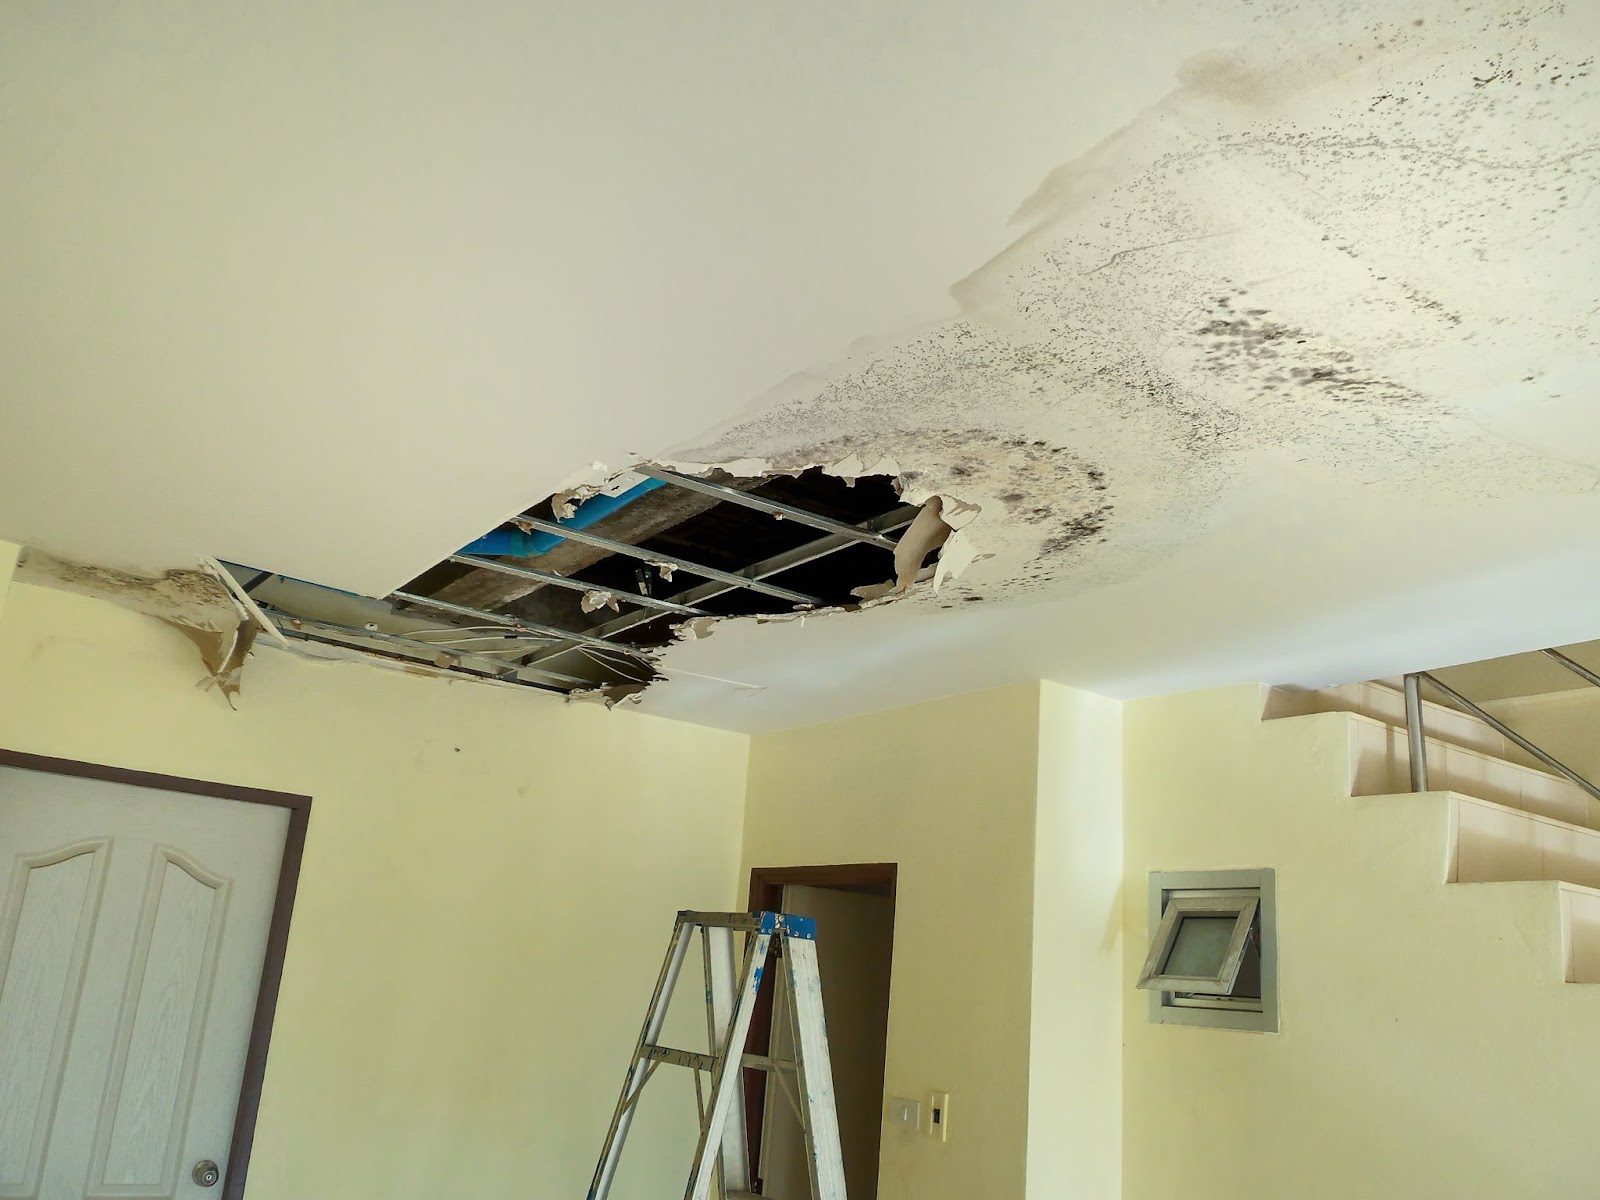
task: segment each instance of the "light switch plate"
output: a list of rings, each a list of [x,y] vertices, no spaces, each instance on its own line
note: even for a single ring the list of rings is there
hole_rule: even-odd
[[[942,1142],[948,1141],[950,1093],[938,1092],[930,1092],[928,1099],[928,1123],[926,1131],[932,1136]]]
[[[922,1105],[920,1101],[902,1097],[891,1097],[889,1101],[889,1117],[892,1124],[915,1131],[920,1130],[922,1122]]]

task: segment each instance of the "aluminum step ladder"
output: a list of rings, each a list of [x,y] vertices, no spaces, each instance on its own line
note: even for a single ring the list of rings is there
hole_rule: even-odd
[[[812,1200],[847,1200],[815,944],[815,920],[777,912],[719,913],[680,911],[588,1194],[588,1200],[607,1200],[640,1095],[659,1065],[668,1064],[693,1069],[700,1112],[700,1130],[684,1200],[762,1200],[752,1189],[744,1106],[743,1066],[773,1074],[795,1109],[804,1137]],[[709,1054],[675,1049],[658,1043],[691,939],[699,932],[704,964]],[[792,1025],[794,1060],[742,1054],[768,958],[780,949],[790,987],[788,1018]],[[742,957],[736,942],[744,934]]]

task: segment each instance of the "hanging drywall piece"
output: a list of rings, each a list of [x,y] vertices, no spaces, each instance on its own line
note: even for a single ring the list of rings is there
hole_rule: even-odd
[[[232,708],[240,690],[242,669],[252,650],[258,629],[254,619],[241,620],[231,629],[218,632],[196,628],[165,618],[161,619],[177,629],[197,647],[208,673],[197,684],[204,690],[215,686]]]
[[[943,518],[943,499],[936,494],[928,499],[896,545],[894,552],[894,577],[883,583],[852,589],[852,594],[863,600],[880,599],[893,594],[904,594],[917,581],[927,555],[944,545],[954,530]]]

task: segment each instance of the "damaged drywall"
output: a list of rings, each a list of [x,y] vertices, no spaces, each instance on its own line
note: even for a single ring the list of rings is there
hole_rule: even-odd
[[[1225,48],[1178,65],[1176,86],[1124,127],[1051,173],[1014,214],[1021,235],[952,288],[953,315],[915,331],[863,338],[845,359],[791,378],[745,417],[669,458],[683,470],[892,460],[909,489],[965,496],[983,511],[951,548],[991,560],[959,576],[935,601],[1057,598],[1128,579],[1209,530],[1224,498],[1247,490],[1265,455],[1329,472],[1351,486],[1420,505],[1589,492],[1600,483],[1595,465],[1517,434],[1517,413],[1581,403],[1553,378],[1553,365],[1595,355],[1597,305],[1550,306],[1553,279],[1593,296],[1592,252],[1600,162],[1593,58],[1549,37],[1560,4],[1463,9],[1446,22],[1408,17],[1367,25],[1339,41],[1288,43],[1274,34],[1277,6],[1261,11],[1261,44]]]
[[[811,618],[841,614],[892,602],[906,595],[919,583],[936,583],[936,576],[943,549],[956,531],[944,514],[976,515],[977,507],[936,495],[925,498],[898,538],[888,564],[892,572],[888,579],[851,588],[853,602],[817,607],[800,606],[749,615],[708,616],[658,621],[656,631],[668,633],[670,639],[649,653],[649,662],[634,662],[629,669],[638,673],[636,678],[573,692],[569,698],[582,701],[598,700],[610,707],[622,702],[637,703],[653,685],[674,674],[695,674],[663,662],[675,645],[707,639],[725,622],[803,622]],[[584,597],[581,606],[585,613],[620,606],[618,595],[593,591]],[[721,676],[699,677],[750,691],[761,691],[760,686]],[[671,579],[670,572],[662,571],[662,579]]]
[[[196,683],[203,688],[216,688],[231,706],[240,691],[243,669],[262,630],[281,642],[281,635],[233,586],[220,566],[204,559],[194,569],[176,569],[150,575],[66,561],[29,547],[20,555],[15,577],[24,582],[106,600],[169,624],[196,646],[204,671]]]

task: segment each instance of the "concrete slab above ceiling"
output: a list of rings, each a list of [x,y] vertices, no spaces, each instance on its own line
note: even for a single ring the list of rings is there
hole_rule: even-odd
[[[366,593],[383,593],[556,488],[648,456],[689,464],[888,466],[917,498],[935,492],[979,506],[949,551],[965,570],[893,606],[757,628],[737,622],[669,653],[646,707],[708,723],[764,728],[1040,674],[1121,695],[1246,678],[1320,683],[1459,661],[1600,633],[1589,599],[1600,580],[1600,422],[1594,415],[1600,202],[1600,7],[1576,5],[1217,0],[1202,6],[931,3],[871,12],[841,1],[793,8],[627,5],[319,6],[304,12],[152,5],[84,14],[32,3],[0,13],[0,157],[24,183],[0,198],[5,422],[0,435],[0,535],[106,565],[161,568],[207,554]]]

